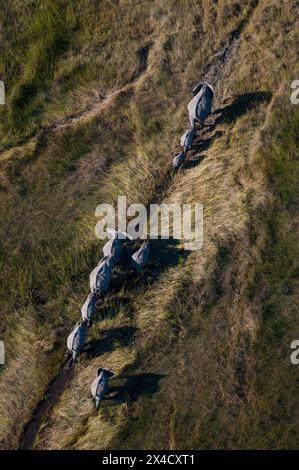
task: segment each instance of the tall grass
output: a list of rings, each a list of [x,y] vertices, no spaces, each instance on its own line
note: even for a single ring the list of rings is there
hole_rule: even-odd
[[[269,98],[258,99],[235,114],[223,113],[230,118],[217,120],[215,131],[205,132],[205,150],[194,149],[193,157],[205,157],[174,177],[166,200],[204,202],[205,236],[203,251],[186,256],[180,246],[154,245],[151,264],[140,277],[128,281],[125,271],[117,271],[115,292],[111,292],[98,308],[97,320],[89,333],[87,349],[76,367],[76,376],[53,412],[46,419],[34,445],[40,448],[185,448],[294,447],[293,429],[284,419],[270,387],[285,403],[284,411],[293,410],[293,377],[280,366],[276,375],[274,360],[266,363],[281,340],[286,351],[286,331],[293,322],[292,300],[285,301],[285,291],[293,289],[291,281],[293,238],[283,237],[283,223],[291,224],[289,214],[296,208],[297,200],[294,192],[297,118],[293,112],[280,119],[269,105],[270,96],[277,94],[281,78],[287,80],[294,60],[294,50],[285,43],[293,40],[293,31],[285,31],[294,21],[292,9],[275,6],[273,0],[262,0],[240,39],[234,57],[217,82],[217,106],[232,105],[239,94],[262,92]],[[171,165],[171,157],[187,124],[186,104],[193,84],[203,77],[203,71],[256,2],[183,2],[77,1],[54,1],[27,2],[22,10],[18,1],[10,2],[9,15],[20,12],[18,19],[3,26],[7,54],[0,60],[8,85],[10,128],[5,124],[7,109],[1,111],[1,135],[5,144],[36,130],[35,138],[1,154],[0,255],[1,330],[5,332],[9,360],[1,373],[1,447],[15,449],[24,426],[64,357],[66,334],[77,319],[88,289],[88,274],[101,255],[101,244],[94,238],[94,209],[101,201],[116,204],[118,194],[126,195],[129,202],[149,203]],[[111,398],[95,416],[88,390],[97,365],[111,366],[120,374],[115,383],[120,389],[113,407]],[[40,126],[57,123],[73,113],[91,108],[94,112],[52,132]],[[145,65],[140,50],[150,44]],[[289,312],[282,320],[279,314],[282,303]],[[9,33],[22,29],[18,40]],[[258,361],[265,365],[264,370],[255,370]],[[273,431],[263,432],[265,421]],[[286,50],[283,66],[279,53]],[[279,389],[279,376],[285,385]]]

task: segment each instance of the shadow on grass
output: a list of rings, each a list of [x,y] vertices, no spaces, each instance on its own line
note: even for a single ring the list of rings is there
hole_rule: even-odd
[[[158,276],[162,276],[164,271],[170,267],[176,266],[184,261],[189,255],[190,251],[178,246],[181,241],[176,239],[170,238],[172,239],[153,239],[150,241],[151,253],[151,259],[149,264],[150,270],[149,277],[152,281],[156,280]]]
[[[265,102],[269,103],[272,97],[272,92],[258,91],[256,92],[246,93],[237,97],[233,102],[221,108],[219,108],[213,111],[212,115],[216,116],[215,120],[213,124],[208,124],[203,128],[211,132],[220,124],[232,124],[240,117],[260,104]],[[204,155],[197,155],[208,149],[216,138],[224,134],[224,131],[216,131],[212,136],[204,140],[200,140],[200,136],[197,143],[191,147],[191,151],[197,154],[195,158],[187,159],[183,166],[186,169],[192,168],[200,164],[204,160]]]
[[[200,140],[191,147],[191,151],[193,152],[193,158],[188,158],[183,165],[183,168],[186,169],[192,168],[200,164],[204,159],[205,155],[201,155],[199,154],[207,150],[212,144],[216,138],[220,137],[225,133],[222,131],[216,131],[212,136],[204,140]]]
[[[137,79],[141,74],[145,72],[148,66],[148,57],[150,50],[153,46],[152,42],[149,43],[141,47],[137,50],[137,55],[139,64],[133,75],[131,80],[133,81]]]
[[[129,318],[133,314],[132,312],[135,293],[140,291],[143,287],[150,288],[163,274],[169,268],[183,263],[190,252],[176,245],[181,241],[174,239],[152,239],[150,242],[150,257],[148,263],[145,267],[139,274],[135,274],[129,267],[122,266],[113,276],[110,287],[109,294],[112,294],[111,300],[108,300],[108,305],[101,306],[100,298],[98,304],[99,306],[95,320],[98,321],[107,318],[112,318],[116,316],[120,309],[125,309]],[[141,242],[134,244],[134,248],[129,248],[131,254],[139,248]]]
[[[272,97],[272,92],[262,91],[258,91],[256,92],[246,93],[237,97],[232,103],[222,108],[217,109],[213,111],[213,115],[221,113],[215,120],[215,126],[222,123],[232,123],[247,112],[253,109],[263,102],[269,103]]]
[[[152,396],[159,391],[159,383],[162,378],[166,377],[166,375],[153,373],[140,373],[142,374],[129,375],[118,378],[115,379],[115,382],[119,382],[119,385],[111,386],[109,391],[109,395],[105,399],[110,401],[110,400],[116,404],[124,403],[134,403],[140,396],[144,395],[148,396]]]
[[[148,263],[144,270],[137,275],[127,268],[120,268],[112,280],[109,294],[112,294],[111,300],[111,304],[98,309],[97,316],[94,321],[97,322],[107,317],[114,318],[120,310],[123,306],[128,312],[132,307],[135,292],[144,286],[148,288],[158,280],[169,267],[176,266],[183,263],[189,254],[189,251],[177,246],[181,241],[174,239],[154,239],[150,241],[150,258]],[[84,353],[89,357],[96,357],[102,354],[113,350],[117,344],[123,346],[129,346],[132,337],[136,331],[135,327],[126,325],[124,326],[103,330],[99,340],[87,343],[84,349]],[[129,248],[131,253],[137,249],[141,242],[139,241]],[[117,294],[117,298],[112,298]],[[100,298],[98,303],[101,305]]]
[[[101,337],[99,340],[88,342],[84,348],[84,354],[86,354],[87,358],[93,358],[114,350],[115,348],[120,346],[125,347],[129,345],[132,340],[133,336],[137,330],[137,328],[131,326],[125,325],[125,326],[108,329],[101,332]]]

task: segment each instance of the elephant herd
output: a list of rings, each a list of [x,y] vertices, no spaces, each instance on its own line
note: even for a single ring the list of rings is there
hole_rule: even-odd
[[[124,232],[111,230],[110,233],[112,237],[103,248],[103,257],[92,271],[89,278],[90,291],[81,309],[81,320],[77,323],[67,339],[67,346],[73,365],[82,351],[84,346],[88,329],[91,325],[96,313],[97,300],[109,290],[110,283],[113,271],[115,267],[122,259],[124,245],[132,242],[132,239]],[[184,149],[173,158],[173,169],[176,170],[184,163],[187,153],[191,146],[197,134],[198,126],[202,127],[207,116],[210,114],[214,96],[213,86],[208,83],[205,82],[197,84],[192,91],[193,97],[188,105],[189,119],[191,127],[185,132],[181,138],[181,145]],[[97,410],[101,401],[109,389],[108,383],[108,379],[115,374],[110,368],[98,368],[96,372],[96,376],[91,386],[91,394],[95,401]],[[145,241],[137,251],[130,257],[130,267],[135,273],[139,273],[147,263],[149,255],[149,242]]]
[[[122,259],[124,245],[132,244],[132,240],[125,232],[110,230],[112,237],[103,247],[103,257],[90,274],[89,281],[90,291],[81,309],[81,320],[77,323],[67,339],[67,348],[71,357],[71,362],[73,365],[83,349],[88,329],[92,323],[96,313],[97,302],[109,289],[113,271],[116,266]],[[100,402],[108,390],[108,378],[112,377],[114,373],[111,369],[105,368],[97,368],[96,377],[91,386],[91,392],[96,404],[97,409]],[[135,253],[130,257],[130,267],[133,272],[139,273],[147,263],[149,256],[149,244],[146,240]]]
[[[174,156],[173,163],[173,169],[178,170],[186,159],[187,153],[191,146],[193,141],[197,135],[197,126],[202,127],[206,118],[211,112],[214,95],[213,86],[205,82],[204,83],[200,83],[194,87],[192,91],[193,97],[188,105],[189,119],[191,127],[185,132],[181,138],[181,145],[184,149]]]

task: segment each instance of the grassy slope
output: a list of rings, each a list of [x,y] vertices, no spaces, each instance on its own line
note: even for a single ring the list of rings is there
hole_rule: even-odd
[[[225,108],[215,123],[215,130],[202,137],[212,139],[193,151],[206,157],[201,163],[181,172],[172,182],[171,193],[166,199],[204,202],[205,225],[203,250],[188,254],[178,247],[156,243],[152,264],[141,277],[108,296],[98,312],[99,320],[89,334],[90,349],[76,367],[76,376],[37,438],[36,446],[51,448],[251,448],[270,447],[296,448],[296,368],[289,364],[289,343],[298,336],[296,276],[298,261],[295,240],[297,206],[296,179],[298,172],[298,110],[289,103],[289,83],[294,79],[296,18],[290,2],[260,1],[244,30],[232,58],[216,78],[217,106]],[[9,362],[1,374],[0,433],[3,447],[16,447],[23,427],[62,358],[66,333],[77,317],[87,289],[88,272],[98,258],[100,245],[93,238],[93,210],[99,202],[115,202],[118,194],[126,194],[130,201],[148,203],[169,166],[169,159],[186,124],[186,106],[191,85],[203,75],[204,65],[220,50],[256,2],[206,1],[204,10],[200,2],[135,2],[103,3],[79,1],[75,10],[67,0],[56,2],[26,2],[26,9],[17,0],[6,6],[8,19],[2,31],[6,54],[1,59],[1,69],[8,88],[8,107],[1,111],[1,137],[5,148],[0,156],[1,220],[1,328],[6,338]],[[107,400],[97,416],[87,392],[96,366],[102,364],[114,367],[120,375],[114,382],[115,400]],[[55,132],[48,128],[80,110],[92,109],[102,103],[101,109]],[[146,70],[143,50],[148,44],[150,48]],[[32,12],[35,21],[28,23],[28,11]],[[12,40],[11,30],[21,31]]]

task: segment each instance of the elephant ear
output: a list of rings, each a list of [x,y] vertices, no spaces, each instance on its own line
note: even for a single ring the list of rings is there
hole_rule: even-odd
[[[211,91],[212,97],[214,97],[214,89],[212,85],[207,83],[206,85],[209,90]]]
[[[187,136],[190,132],[192,128],[188,128],[190,129],[187,129],[183,135],[181,136],[181,140],[180,142],[182,147],[184,147],[185,141]]]
[[[67,339],[67,347],[69,351],[72,351],[73,344],[74,334],[75,336],[75,331],[73,330],[70,334]]]
[[[192,90],[192,95],[195,96],[197,95],[201,88],[202,88],[203,84],[202,82],[198,83]]]
[[[181,152],[175,156],[173,160],[173,168],[176,169],[184,162],[185,156],[183,152]]]

